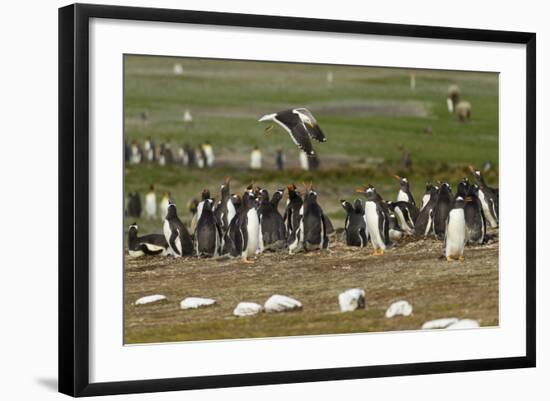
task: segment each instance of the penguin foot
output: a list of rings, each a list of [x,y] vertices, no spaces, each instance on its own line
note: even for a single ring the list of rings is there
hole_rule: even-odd
[[[384,254],[384,250],[382,249],[375,249],[373,253],[372,252],[371,256],[382,256]]]
[[[244,258],[243,261],[243,263],[248,264],[254,264],[254,261],[252,260],[247,259],[249,258]]]
[[[447,256],[446,258],[447,262],[452,262],[453,260],[451,256]]]
[[[271,125],[265,129],[265,134],[269,134],[274,128],[274,125]]]
[[[465,260],[464,256],[462,255],[458,257],[460,258],[458,259],[460,262],[464,262]]]

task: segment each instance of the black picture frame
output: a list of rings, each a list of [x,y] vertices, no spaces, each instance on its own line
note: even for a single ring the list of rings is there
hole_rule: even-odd
[[[78,4],[59,8],[59,306],[59,391],[72,396],[83,396],[212,388],[395,376],[534,367],[536,363],[536,258],[536,166],[535,154],[536,134],[536,35],[532,33],[333,20],[164,9]],[[88,115],[89,105],[89,23],[91,18],[150,21],[227,26],[394,36],[524,44],[526,48],[526,149],[527,153],[526,178],[527,187],[526,230],[526,354],[518,357],[388,365],[222,375],[95,383],[89,382],[89,222],[89,119]]]

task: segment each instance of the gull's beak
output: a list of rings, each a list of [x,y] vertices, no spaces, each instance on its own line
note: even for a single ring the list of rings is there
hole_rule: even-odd
[[[261,122],[273,120],[273,119],[275,116],[275,114],[268,114],[263,116],[257,121],[260,122]]]

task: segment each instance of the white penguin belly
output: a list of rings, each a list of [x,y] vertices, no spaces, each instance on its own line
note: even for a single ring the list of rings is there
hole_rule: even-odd
[[[235,208],[231,200],[232,199],[228,199],[226,204],[227,212],[227,220],[228,224],[230,223],[234,216],[235,216],[236,212]]]
[[[365,206],[365,213],[369,235],[374,248],[376,249],[380,248],[385,249],[385,244],[381,237],[379,229],[379,220],[375,202],[366,201]]]
[[[411,234],[412,230],[405,218],[402,211],[400,207],[395,207],[395,214],[398,220],[399,224],[400,227],[409,234]]]
[[[420,211],[427,205],[429,201],[431,196],[429,194],[425,194],[422,199],[422,204],[420,210]]]
[[[163,231],[165,238],[168,243],[168,254],[172,255],[173,256],[179,256],[175,250],[172,247],[170,243],[170,238],[172,234],[168,220],[165,220],[164,223],[163,227]],[[178,237],[175,242],[176,242],[176,245],[179,239]]]
[[[457,257],[462,256],[464,250],[466,230],[465,224],[464,209],[452,209],[449,214],[449,219],[447,227],[446,240],[446,256]]]
[[[250,209],[247,213],[247,227],[248,241],[246,251],[246,256],[250,257],[254,256],[259,246],[259,220],[258,215],[256,209]]]
[[[404,191],[400,190],[399,190],[397,198],[398,203],[400,201],[409,202],[409,198],[407,194]]]
[[[495,228],[498,227],[498,224],[494,218],[492,213],[491,212],[488,202],[483,193],[483,191],[479,190],[478,192],[478,196],[481,202],[484,215],[486,219],[491,227],[491,228]]]

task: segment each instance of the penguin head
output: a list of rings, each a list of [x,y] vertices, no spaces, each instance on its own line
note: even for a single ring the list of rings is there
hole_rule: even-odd
[[[456,196],[454,204],[453,209],[457,209],[464,208],[465,202],[463,197],[461,196]]]
[[[276,190],[272,196],[271,202],[278,203],[283,197],[284,190],[282,189],[278,189],[277,192]]]
[[[175,204],[171,202],[170,202],[168,206],[167,211],[166,219],[170,219],[176,217],[177,217],[177,209]]]
[[[402,177],[398,175],[394,175],[395,178],[399,181],[400,187],[402,190],[407,191],[409,190],[409,183],[407,178],[406,177]]]
[[[214,200],[212,199],[205,199],[203,205],[203,211],[212,211],[214,208]]]
[[[220,191],[223,197],[223,195],[228,195],[230,190],[230,182],[231,178],[230,177],[226,177],[223,184],[221,185],[220,190]]]
[[[353,208],[351,204],[346,200],[340,200],[341,205],[344,210],[345,210],[347,214],[351,214],[353,210]]]
[[[360,214],[364,214],[364,210],[362,201],[359,199],[355,199],[354,204],[354,208],[355,212]]]
[[[380,198],[374,186],[370,185],[368,185],[362,188],[358,188],[355,192],[362,193],[363,193],[368,201],[375,201],[380,199]]]
[[[206,200],[210,198],[210,191],[207,189],[203,189],[203,190],[201,194],[201,200]]]
[[[269,202],[269,192],[264,188],[260,189],[259,188],[257,200],[258,199],[261,202]]]

